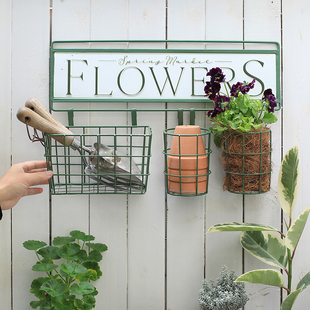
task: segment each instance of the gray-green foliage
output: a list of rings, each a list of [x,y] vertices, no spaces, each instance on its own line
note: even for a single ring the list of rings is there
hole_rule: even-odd
[[[203,287],[199,293],[199,305],[202,310],[237,310],[243,307],[249,299],[246,294],[244,283],[236,283],[233,281],[237,278],[234,271],[229,272],[227,267],[223,266],[220,276],[215,282],[212,280],[209,281],[205,280],[203,282]]]
[[[45,242],[33,240],[24,241],[23,245],[26,249],[35,251],[38,261],[31,269],[34,271],[47,273],[45,277],[39,277],[32,282],[30,292],[36,296],[39,300],[30,302],[30,306],[34,309],[47,310],[89,310],[95,308],[95,297],[98,293],[94,286],[88,280],[96,281],[102,274],[98,263],[102,258],[101,252],[105,252],[108,248],[105,244],[89,242],[96,238],[91,235],[87,235],[84,233],[77,230],[70,232],[70,236],[60,237],[55,237],[53,241],[53,246],[48,246]],[[54,261],[60,261],[62,259],[63,263],[55,264]]]

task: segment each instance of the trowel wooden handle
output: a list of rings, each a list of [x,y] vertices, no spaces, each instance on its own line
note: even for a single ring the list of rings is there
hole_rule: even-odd
[[[74,139],[73,133],[70,130],[61,128],[40,116],[40,115],[36,113],[29,108],[25,107],[23,107],[18,110],[17,114],[17,118],[22,122],[47,134],[54,134],[69,135],[73,135],[71,136],[67,136],[66,135],[65,140],[63,136],[53,136],[54,139],[62,144],[66,146],[70,146],[72,143]]]
[[[27,100],[25,104],[26,107],[29,108],[42,117],[52,123],[66,131],[67,131],[69,135],[71,132],[51,114],[49,112],[38,100],[34,98],[31,98]]]

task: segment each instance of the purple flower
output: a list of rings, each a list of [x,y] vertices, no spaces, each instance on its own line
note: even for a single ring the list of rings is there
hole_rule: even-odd
[[[219,83],[215,82],[206,82],[206,85],[204,89],[206,96],[208,96],[210,100],[214,100],[214,99],[216,95],[220,90],[221,87]]]
[[[249,92],[250,90],[254,88],[255,79],[253,79],[252,82],[249,83],[245,82],[244,83],[238,82],[236,84],[232,85],[231,92],[231,96],[238,97],[239,92],[242,92],[240,93],[245,94]]]
[[[268,106],[268,111],[269,113],[273,113],[274,112],[274,108],[277,106],[276,99],[276,98],[273,94],[271,89],[269,88],[264,91],[264,95],[262,99],[264,101],[268,101],[269,105]]]
[[[222,96],[220,95],[216,95],[214,99],[215,107],[214,105],[214,110],[208,111],[207,114],[208,116],[213,118],[219,114],[223,113],[225,110],[229,108],[229,104],[231,101],[232,100],[228,97],[224,95]]]
[[[221,82],[225,82],[225,76],[222,71],[219,67],[215,67],[217,68],[212,68],[207,74],[207,76],[211,76],[211,82],[215,82],[215,81],[219,83]]]

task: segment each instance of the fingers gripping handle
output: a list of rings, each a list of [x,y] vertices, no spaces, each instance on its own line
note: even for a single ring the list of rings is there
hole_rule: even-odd
[[[69,130],[67,128],[63,128],[56,125],[45,119],[36,113],[31,109],[26,107],[23,107],[18,110],[17,114],[17,118],[22,122],[47,134],[53,134],[70,135],[65,137],[63,136],[53,136],[54,139],[62,144],[66,146],[70,146],[72,143],[74,139],[73,133]]]

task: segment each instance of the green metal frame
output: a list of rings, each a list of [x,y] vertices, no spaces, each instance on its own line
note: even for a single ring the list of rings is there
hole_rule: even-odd
[[[170,99],[164,98],[146,99],[128,98],[124,99],[84,98],[65,98],[67,99],[54,98],[54,54],[61,52],[85,52],[89,53],[100,52],[110,53],[117,52],[133,53],[137,52],[150,53],[163,53],[168,51],[172,53],[194,53],[243,54],[274,54],[276,58],[276,95],[278,106],[276,110],[281,110],[281,92],[280,69],[280,44],[277,42],[269,41],[198,41],[158,40],[148,40],[144,41],[132,40],[106,40],[102,41],[98,40],[94,40],[90,41],[54,41],[51,45],[51,75],[50,98],[51,109],[54,111],[66,111],[69,113],[67,109],[58,109],[54,107],[54,103],[59,102],[147,102],[155,103],[159,102],[192,103],[206,103],[211,101],[204,99]],[[128,45],[131,43],[152,44],[161,43],[165,44],[166,48],[156,48],[155,46],[151,49],[144,49],[146,48],[137,49],[125,48],[127,49],[113,48],[57,48],[58,44],[70,45],[71,44],[100,44],[111,43],[127,43]],[[243,49],[207,49],[208,44],[242,44]],[[205,45],[206,49],[188,48],[170,48],[169,44],[173,45],[175,43],[181,43],[189,45],[200,43]],[[246,44],[256,45],[261,44],[265,44],[275,46],[275,49],[244,49]],[[149,112],[156,111],[175,111],[178,109],[137,109],[137,111]],[[93,109],[90,111],[131,111],[128,109]],[[83,109],[73,108],[69,117],[72,121],[72,113],[89,111],[89,109]],[[196,111],[207,111],[213,109],[213,107],[207,107],[204,109],[196,109]]]

